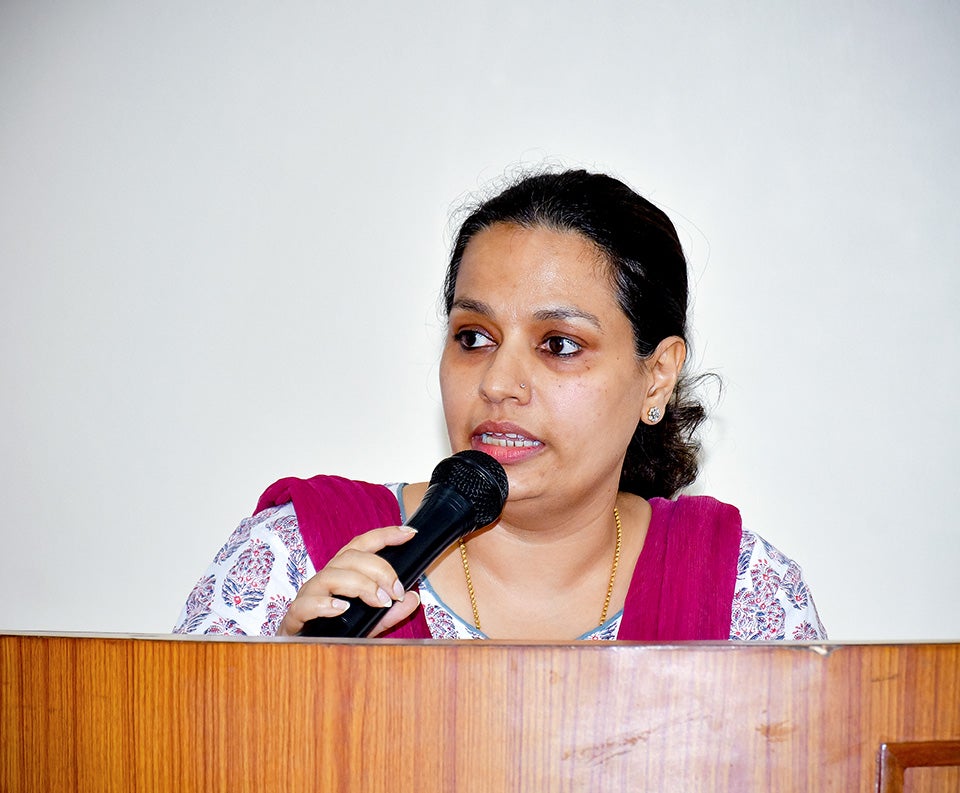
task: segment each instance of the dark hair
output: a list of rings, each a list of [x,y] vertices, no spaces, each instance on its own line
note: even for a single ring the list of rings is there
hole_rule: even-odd
[[[480,231],[498,223],[510,223],[529,228],[540,227],[577,232],[594,243],[608,261],[618,302],[632,324],[637,357],[647,359],[663,339],[674,335],[686,340],[686,320],[688,296],[687,265],[675,227],[664,213],[620,181],[609,176],[578,170],[528,175],[473,210],[462,224],[455,240],[445,280],[443,297],[446,314],[450,315],[460,263],[469,241]],[[652,426],[640,422],[629,445],[621,474],[620,489],[648,498],[656,496],[669,497],[696,479],[700,446],[694,433],[706,416],[701,404],[687,395],[688,381],[681,377],[660,422]]]

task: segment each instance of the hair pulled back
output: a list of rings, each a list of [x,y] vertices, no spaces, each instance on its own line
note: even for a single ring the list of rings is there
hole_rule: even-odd
[[[675,335],[687,341],[688,266],[674,225],[663,212],[614,177],[577,170],[527,175],[497,195],[481,203],[466,217],[457,234],[446,275],[443,297],[446,315],[451,313],[459,268],[466,246],[478,232],[500,222],[531,228],[540,227],[579,233],[600,249],[608,263],[617,301],[632,325],[636,352],[640,359],[648,358],[663,339]],[[669,497],[696,479],[700,446],[694,433],[706,416],[701,404],[687,395],[687,378],[680,378],[660,422],[651,426],[640,421],[627,449],[619,489],[645,497]]]

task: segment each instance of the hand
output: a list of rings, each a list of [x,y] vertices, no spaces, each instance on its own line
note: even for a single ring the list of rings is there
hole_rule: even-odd
[[[416,531],[407,527],[387,527],[375,529],[357,536],[339,551],[326,566],[302,586],[295,599],[290,605],[277,632],[277,636],[294,636],[301,631],[306,621],[318,617],[334,617],[344,612],[350,604],[341,597],[357,597],[373,607],[391,606],[368,636],[373,637],[395,625],[413,613],[420,601],[416,591],[404,591],[393,568],[375,553],[385,547],[403,544],[412,538]]]

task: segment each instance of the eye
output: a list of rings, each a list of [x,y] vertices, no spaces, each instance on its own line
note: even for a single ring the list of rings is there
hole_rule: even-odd
[[[540,347],[546,350],[550,354],[559,357],[566,357],[574,355],[582,349],[580,345],[568,338],[560,336],[551,336],[543,341]]]
[[[494,341],[485,334],[477,330],[469,329],[465,329],[454,334],[454,338],[464,350],[473,350],[494,345]]]

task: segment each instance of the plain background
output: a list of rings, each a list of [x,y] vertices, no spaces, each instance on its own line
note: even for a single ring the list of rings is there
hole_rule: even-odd
[[[265,486],[281,476],[333,473],[374,481],[421,480],[448,451],[438,399],[437,364],[443,330],[437,299],[457,207],[519,168],[547,162],[610,171],[665,209],[678,225],[689,257],[694,288],[693,369],[717,371],[726,383],[704,437],[707,463],[695,490],[739,505],[747,524],[802,563],[832,639],[957,639],[960,547],[954,509],[958,440],[960,181],[960,6],[952,2],[486,2],[464,11],[449,3],[7,2],[0,5],[0,216],[3,516],[0,558],[0,629],[167,633],[193,583]]]

